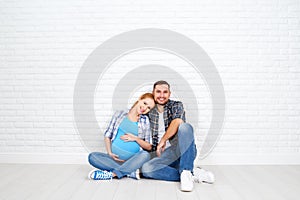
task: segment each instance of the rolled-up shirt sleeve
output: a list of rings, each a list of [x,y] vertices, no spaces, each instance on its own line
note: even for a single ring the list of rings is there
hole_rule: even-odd
[[[140,117],[139,124],[139,138],[140,138],[151,144],[152,144],[152,136],[151,131],[149,118],[145,115],[143,115]]]
[[[176,101],[172,107],[172,120],[178,118],[183,119],[181,120],[185,121],[185,113],[184,108],[182,102],[178,101]]]
[[[110,121],[105,132],[104,131],[104,136],[109,138],[112,139],[115,127],[116,122],[117,120],[117,116],[120,114],[117,112],[115,112]]]

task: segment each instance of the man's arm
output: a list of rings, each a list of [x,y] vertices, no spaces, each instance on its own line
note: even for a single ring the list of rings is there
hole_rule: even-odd
[[[166,141],[176,134],[178,130],[179,125],[184,122],[183,121],[181,118],[175,118],[177,119],[173,119],[170,124],[167,130],[157,146],[157,151],[156,149],[157,156],[160,156],[161,152],[164,151],[165,145],[166,145]]]

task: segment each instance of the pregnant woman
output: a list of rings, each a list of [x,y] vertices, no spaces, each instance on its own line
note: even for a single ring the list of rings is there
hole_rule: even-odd
[[[95,152],[89,154],[88,160],[91,165],[96,168],[89,173],[88,178],[95,180],[108,180],[114,178],[120,178],[127,176],[132,178],[139,179],[139,175],[138,171],[141,166],[151,158],[147,151],[151,150],[152,146],[151,141],[151,133],[149,120],[146,115],[155,105],[153,95],[150,93],[145,93],[135,103],[130,110],[117,111],[113,116],[104,135],[104,139],[106,147],[107,153]]]

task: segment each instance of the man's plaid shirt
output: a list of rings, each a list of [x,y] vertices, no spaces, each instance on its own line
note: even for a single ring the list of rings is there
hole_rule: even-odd
[[[118,129],[120,125],[123,120],[127,115],[129,111],[121,110],[123,111],[116,111],[112,117],[111,121],[110,121],[108,126],[104,134],[104,136],[110,138],[112,142],[113,141],[117,135]],[[149,118],[145,115],[140,115],[140,117],[138,121],[138,137],[150,143],[151,144],[152,142],[150,125]]]
[[[169,100],[168,101],[164,106],[164,112],[163,114],[164,118],[165,130],[167,130],[172,120],[178,118],[182,119],[185,123],[185,113],[182,102],[179,101]],[[159,113],[157,109],[157,107],[153,108],[148,114],[150,120],[150,124],[152,132],[152,151],[155,151],[158,144],[159,138],[158,139],[159,119]],[[177,134],[176,134],[169,140],[172,146],[177,144]]]

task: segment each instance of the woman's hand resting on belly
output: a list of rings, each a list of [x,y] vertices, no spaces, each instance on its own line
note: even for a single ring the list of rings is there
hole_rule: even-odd
[[[132,141],[136,141],[138,138],[138,137],[130,133],[127,133],[123,135],[119,138],[126,142]]]

